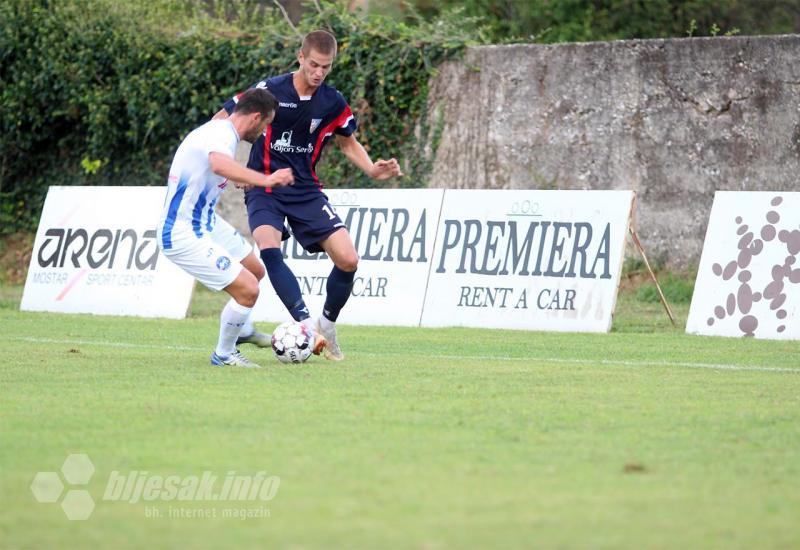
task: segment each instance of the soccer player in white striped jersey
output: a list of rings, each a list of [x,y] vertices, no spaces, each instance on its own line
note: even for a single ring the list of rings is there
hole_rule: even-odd
[[[214,208],[220,194],[230,180],[236,182],[237,187],[259,187],[268,188],[292,184],[294,180],[291,168],[279,170],[267,175],[240,165],[234,157],[239,140],[256,141],[274,117],[278,102],[268,90],[254,89],[243,94],[231,116],[225,120],[211,120],[193,131],[183,140],[174,157],[169,173],[167,196],[157,230],[157,241],[166,257],[213,291],[225,290],[232,297],[221,312],[219,337],[210,364],[221,366],[259,367],[236,350],[237,341],[269,345],[269,337],[256,332],[248,318],[259,294],[258,282],[265,274],[265,269],[253,252],[253,248],[228,222],[216,216]]]

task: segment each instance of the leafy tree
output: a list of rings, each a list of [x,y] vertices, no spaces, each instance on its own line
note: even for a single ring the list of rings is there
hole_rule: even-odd
[[[490,39],[494,42],[527,41],[558,42],[677,37],[686,36],[689,31],[694,35],[710,35],[737,32],[748,35],[792,33],[800,31],[800,0],[679,0],[414,0],[404,6],[401,1],[373,2],[370,6],[375,12],[408,12],[411,5],[426,17],[433,17],[448,11],[459,10],[465,15],[482,18],[488,26]]]

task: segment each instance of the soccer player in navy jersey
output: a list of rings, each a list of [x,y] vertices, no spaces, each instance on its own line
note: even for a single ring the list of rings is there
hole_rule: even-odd
[[[290,187],[248,189],[245,196],[250,227],[274,289],[294,319],[316,329],[319,338],[314,348],[318,354],[323,348],[327,359],[340,360],[344,357],[337,340],[335,323],[351,292],[359,258],[345,225],[329,203],[315,170],[323,149],[332,136],[346,157],[372,179],[383,180],[402,175],[397,159],[372,161],[364,148],[355,137],[356,121],[347,102],[340,92],[323,82],[332,69],[337,50],[335,36],[319,29],[306,35],[298,55],[299,67],[295,72],[268,78],[255,84],[254,88],[267,88],[280,102],[275,118],[252,147],[247,167],[268,174],[291,167],[295,184]],[[285,229],[287,220],[297,241],[309,252],[326,252],[334,264],[326,285],[327,294],[322,314],[312,321],[296,278],[284,261],[280,245],[288,235]],[[235,109],[239,95],[226,102],[214,119],[226,118]]]

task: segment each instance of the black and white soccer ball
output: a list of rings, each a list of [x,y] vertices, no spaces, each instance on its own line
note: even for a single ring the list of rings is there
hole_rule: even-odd
[[[315,337],[312,330],[301,323],[294,321],[288,321],[279,325],[272,333],[272,348],[274,353],[278,360],[284,363],[303,363],[311,356]]]

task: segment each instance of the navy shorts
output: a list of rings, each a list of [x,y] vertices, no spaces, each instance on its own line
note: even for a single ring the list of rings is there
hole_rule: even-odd
[[[299,201],[295,199],[291,202],[282,200],[271,193],[267,193],[260,189],[254,189],[245,195],[249,224],[251,232],[261,225],[268,225],[274,227],[283,232],[283,240],[288,239],[289,235],[285,225],[287,221],[296,240],[310,253],[323,252],[320,242],[345,225],[333,209],[324,193],[315,193],[305,200]]]

